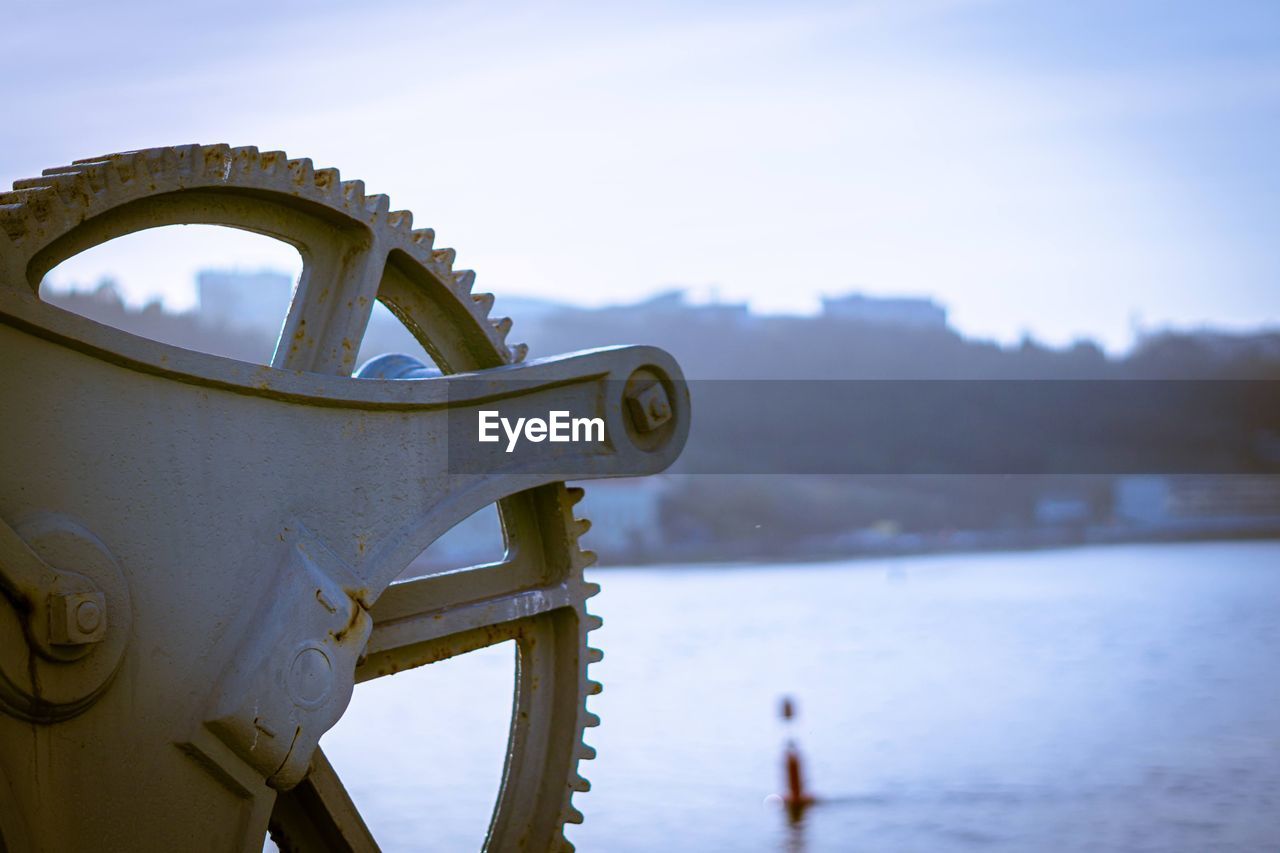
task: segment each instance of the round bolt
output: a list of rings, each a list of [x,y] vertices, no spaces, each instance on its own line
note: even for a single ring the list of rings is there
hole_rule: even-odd
[[[102,618],[102,610],[95,601],[81,601],[77,607],[75,613],[76,627],[85,634],[92,634],[100,626]]]
[[[288,688],[296,704],[305,707],[314,707],[323,702],[330,692],[334,681],[333,665],[324,650],[317,646],[308,646],[299,651],[292,662],[287,678]]]

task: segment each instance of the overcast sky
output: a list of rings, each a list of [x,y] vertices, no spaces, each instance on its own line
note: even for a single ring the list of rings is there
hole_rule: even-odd
[[[766,311],[814,311],[825,293],[930,294],[947,304],[960,330],[1011,342],[1027,331],[1054,344],[1089,335],[1116,349],[1130,342],[1131,324],[1252,328],[1280,322],[1280,167],[1280,3],[1073,2],[649,3],[435,4],[421,2],[160,4],[6,0],[0,9],[6,48],[0,55],[0,182],[105,151],[190,142],[251,144],[339,167],[431,227],[489,291],[593,304],[632,300],[677,284]],[[187,228],[185,236],[127,238],[69,262],[53,278],[63,285],[116,275],[134,302],[158,295],[176,309],[193,303],[192,272],[203,265],[288,265],[291,250],[250,235],[220,239]]]

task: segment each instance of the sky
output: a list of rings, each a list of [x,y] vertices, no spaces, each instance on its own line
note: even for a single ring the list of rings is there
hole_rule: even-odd
[[[9,34],[0,57],[0,185],[85,156],[164,144],[225,142],[286,151],[362,180],[458,251],[458,266],[477,270],[479,289],[503,295],[538,296],[587,305],[634,301],[672,287],[689,287],[695,299],[746,301],[759,312],[814,312],[825,294],[929,295],[948,305],[953,324],[966,334],[1013,342],[1028,334],[1057,346],[1088,336],[1115,352],[1131,344],[1136,329],[1211,327],[1248,330],[1280,324],[1278,226],[1280,209],[1280,3],[1034,2],[887,0],[841,3],[630,3],[224,2],[213,6],[4,0],[0,23]],[[134,304],[158,297],[175,310],[192,306],[197,268],[297,266],[294,250],[255,235],[196,227],[126,237],[68,261],[49,277],[55,286],[87,286],[113,275]]]

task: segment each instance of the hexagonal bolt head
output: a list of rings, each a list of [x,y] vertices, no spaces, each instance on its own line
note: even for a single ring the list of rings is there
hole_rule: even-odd
[[[57,645],[84,645],[99,642],[104,638],[107,627],[105,595],[100,592],[76,592],[72,593],[51,593],[48,598],[50,618],[49,622],[50,642]]]
[[[669,399],[665,390],[660,382],[655,382],[644,390],[627,397],[627,403],[633,424],[640,432],[649,432],[658,428],[671,419],[672,411]]]

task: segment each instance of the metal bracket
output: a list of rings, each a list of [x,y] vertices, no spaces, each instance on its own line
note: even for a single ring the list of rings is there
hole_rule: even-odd
[[[255,632],[245,636],[219,681],[214,708],[204,724],[234,752],[262,775],[273,788],[287,790],[302,779],[321,736],[339,719],[353,695],[355,665],[372,631],[372,622],[349,568],[305,527],[294,521],[282,534],[287,546],[270,587],[272,597],[261,602],[254,618]]]

